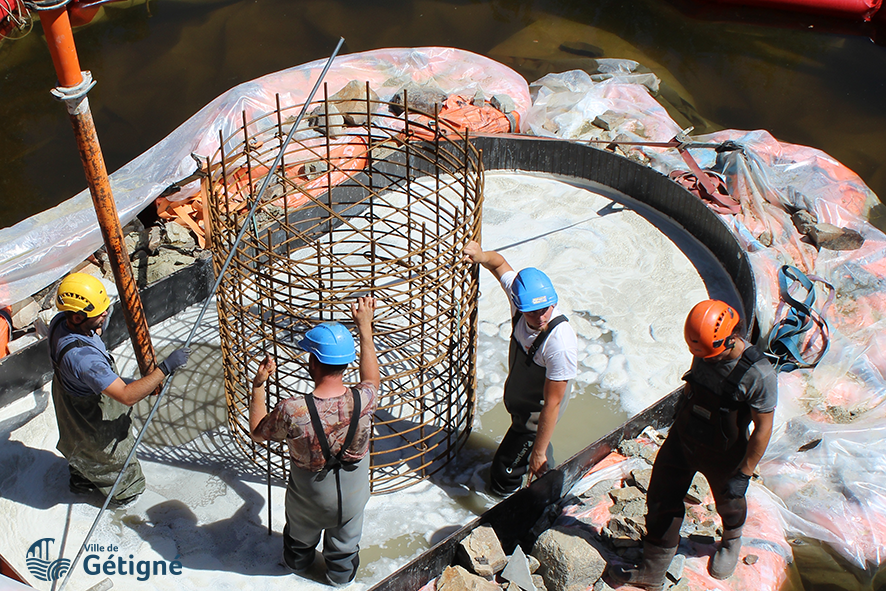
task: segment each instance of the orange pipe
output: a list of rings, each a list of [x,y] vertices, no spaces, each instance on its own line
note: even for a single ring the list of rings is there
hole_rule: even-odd
[[[67,9],[63,7],[58,9],[39,12],[40,20],[44,30],[52,60],[55,67],[60,87],[74,87],[81,83],[82,76]]]
[[[156,360],[146,320],[121,229],[117,210],[90,109],[84,98],[85,108],[70,114],[72,124],[94,206],[121,301],[121,306],[142,376],[152,372],[156,366]]]
[[[56,93],[66,104],[73,128],[93,203],[121,300],[121,305],[140,370],[143,377],[156,368],[156,359],[146,320],[120,226],[120,221],[94,123],[86,94],[88,87],[81,89],[75,88],[84,82],[79,63],[68,13],[66,7],[39,12],[49,49],[58,77],[60,90],[71,90],[70,94]]]

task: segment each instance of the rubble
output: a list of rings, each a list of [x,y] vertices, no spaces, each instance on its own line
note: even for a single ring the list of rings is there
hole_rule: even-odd
[[[599,579],[606,567],[606,561],[592,544],[593,535],[583,527],[573,527],[555,526],[542,534],[535,543],[532,554],[541,562],[540,570],[548,591],[574,591],[585,589]]]
[[[135,219],[122,228],[126,250],[129,255],[136,284],[141,288],[158,281],[195,261],[198,257],[209,256],[209,251],[198,249],[195,235],[187,228],[177,223],[159,221],[146,228],[139,219]],[[21,350],[47,336],[49,322],[57,314],[56,297],[59,280],[35,294],[5,309],[12,321],[12,332],[7,348],[10,354]],[[115,281],[106,250],[102,247],[71,271],[90,274],[112,285]]]
[[[471,547],[481,559],[475,559],[474,573],[487,578],[507,591],[613,591],[604,574],[608,562],[639,564],[642,559],[642,541],[646,533],[646,497],[652,469],[633,467],[624,478],[599,480],[577,496],[567,496],[548,506],[521,544],[535,539],[531,554],[525,556],[519,545],[507,559],[507,565],[499,572],[491,567],[491,561],[486,558],[487,548],[502,548],[491,527],[483,525],[462,542],[465,552]],[[701,474],[696,474],[685,500],[690,503],[681,529],[681,537],[691,544],[714,544],[722,533],[707,481]],[[665,436],[652,429],[647,429],[639,438],[621,442],[617,450],[624,456],[653,460]],[[684,576],[687,554],[678,553],[668,567],[665,591],[690,591],[688,579]],[[757,563],[756,555],[748,554],[743,561],[747,566]],[[598,523],[606,508],[611,516],[605,524]]]
[[[464,539],[459,543],[459,555],[463,563],[479,576],[490,578],[495,574],[502,571],[508,565],[508,560],[494,531],[490,526],[484,525],[476,528]]]

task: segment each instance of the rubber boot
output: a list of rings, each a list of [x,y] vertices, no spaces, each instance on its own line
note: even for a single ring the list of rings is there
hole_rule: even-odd
[[[650,591],[661,591],[666,581],[666,574],[669,566],[677,551],[677,547],[665,548],[644,541],[643,559],[639,568],[626,569],[618,567],[611,569],[610,576],[616,583],[629,585],[646,589]]]
[[[728,529],[724,531],[719,547],[710,562],[709,571],[713,578],[722,580],[731,576],[735,570],[738,562],[741,548],[741,541],[742,527],[735,529]]]

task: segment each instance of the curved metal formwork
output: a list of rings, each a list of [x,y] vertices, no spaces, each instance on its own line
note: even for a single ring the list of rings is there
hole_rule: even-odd
[[[267,469],[269,476],[287,477],[288,453],[284,443],[257,444],[249,437],[248,398],[255,369],[267,352],[275,357],[279,368],[267,387],[270,408],[283,399],[311,391],[306,354],[296,346],[303,333],[322,321],[338,320],[353,330],[349,306],[359,295],[372,295],[379,301],[373,331],[383,378],[371,445],[372,492],[391,492],[417,483],[444,467],[467,438],[474,417],[478,278],[476,268],[459,262],[464,244],[479,237],[482,200],[482,166],[479,152],[461,134],[434,115],[414,111],[407,106],[374,101],[368,88],[364,99],[345,101],[326,99],[309,106],[305,126],[296,131],[217,292],[228,416],[232,435],[248,456]],[[221,148],[211,160],[208,193],[210,232],[216,273],[228,255],[253,202],[302,105],[279,107],[275,111],[248,121],[245,112],[238,132],[220,139]],[[359,381],[355,365],[345,373],[346,384]]]

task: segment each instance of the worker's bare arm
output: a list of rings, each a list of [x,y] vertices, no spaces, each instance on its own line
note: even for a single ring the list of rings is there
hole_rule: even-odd
[[[739,468],[746,476],[752,476],[767,447],[772,433],[774,412],[762,413],[752,410],[751,413],[754,424],[754,430],[749,439],[747,451],[743,460]]]
[[[479,244],[474,241],[469,241],[463,252],[463,261],[479,264],[491,272],[500,281],[502,276],[506,273],[513,270],[504,257],[496,251],[483,251]]]
[[[127,384],[123,379],[118,377],[114,382],[103,391],[104,394],[128,406],[132,406],[156,391],[157,387],[161,384],[165,376],[163,372],[158,367],[146,376]]]
[[[358,331],[360,347],[359,367],[360,381],[373,383],[377,391],[380,385],[380,374],[376,352],[373,339],[372,326],[376,305],[376,299],[368,296],[358,298],[357,302],[352,305],[352,315]]]
[[[539,416],[538,429],[529,460],[527,484],[554,466],[547,466],[546,452],[559,417],[560,407],[567,391],[568,381],[552,380],[546,379],[544,385],[544,405]]]
[[[262,420],[267,416],[266,393],[265,384],[269,377],[276,369],[276,363],[268,354],[260,364],[253,380],[252,389],[249,405],[249,415],[250,435],[253,440],[260,443],[266,440],[266,438],[257,433],[257,429]]]

